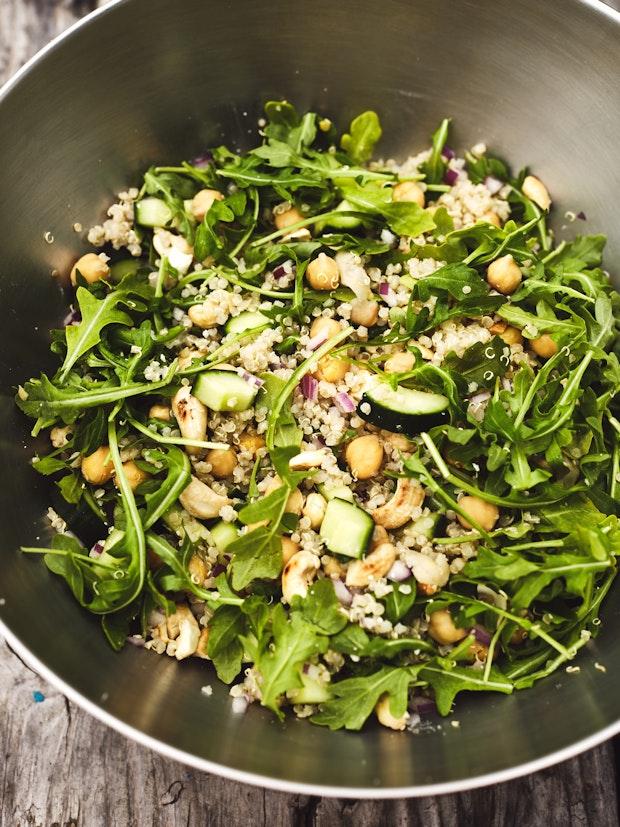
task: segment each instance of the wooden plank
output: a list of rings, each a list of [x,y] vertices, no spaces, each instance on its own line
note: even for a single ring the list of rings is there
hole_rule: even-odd
[[[484,825],[488,827],[565,827],[571,825],[614,827],[618,824],[613,748],[609,743],[548,770],[505,784],[451,796],[393,801],[351,801],[282,794],[232,782],[192,770],[126,740],[73,705],[30,670],[0,640],[0,826],[17,827],[24,825],[106,827],[151,825],[155,827],[260,825],[330,827],[353,823],[360,827],[386,825],[433,827],[459,825]],[[12,75],[22,63],[58,33],[98,4],[93,0],[0,0],[0,83]],[[44,701],[36,703],[34,693],[43,692]]]
[[[493,787],[450,796],[392,801],[351,801],[284,794],[248,786],[189,769],[125,739],[74,706],[27,667],[2,643],[0,647],[0,755],[5,757],[0,772],[0,825],[81,825],[99,827],[139,825],[233,827],[240,825],[335,827],[350,825],[421,825],[450,827],[458,825],[565,827],[570,824],[597,827],[617,827],[613,749],[608,743],[549,770]],[[41,703],[34,701],[36,691],[45,695]]]

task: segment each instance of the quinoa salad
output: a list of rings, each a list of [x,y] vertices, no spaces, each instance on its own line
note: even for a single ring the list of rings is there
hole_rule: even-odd
[[[376,112],[362,112],[343,133],[327,118],[280,101],[266,103],[258,147],[243,153],[220,145],[189,163],[149,168],[140,186],[121,193],[103,223],[87,232],[92,248],[71,269],[68,317],[50,339],[60,364],[56,373],[31,379],[18,389],[16,404],[35,421],[33,436],[49,435],[52,447],[37,452],[32,467],[55,481],[49,547],[24,547],[60,576],[84,609],[100,616],[103,633],[116,650],[129,642],[163,656],[205,659],[205,675],[228,683],[234,712],[260,703],[282,719],[287,712],[333,729],[359,730],[371,716],[393,730],[414,730],[428,716],[449,714],[460,691],[513,693],[560,669],[576,673],[575,658],[600,627],[600,606],[614,579],[620,546],[618,298],[601,263],[605,236],[566,233],[570,240],[556,239],[547,222],[552,202],[546,185],[526,169],[516,174],[479,144],[458,156],[449,147],[449,120],[442,121],[429,147],[403,162],[372,160],[382,129]],[[574,231],[587,216],[566,213],[566,229]]]

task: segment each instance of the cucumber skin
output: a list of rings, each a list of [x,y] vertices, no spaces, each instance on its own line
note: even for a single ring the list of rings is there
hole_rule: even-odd
[[[428,414],[403,414],[390,411],[375,402],[365,394],[357,408],[357,415],[364,420],[385,430],[395,433],[399,433],[409,436],[415,436],[449,420],[450,415],[447,409],[438,413]],[[361,410],[364,405],[369,405],[368,413]]]
[[[326,512],[320,531],[320,535],[327,549],[332,553],[350,559],[361,559],[367,552],[374,529],[374,522],[371,516],[358,506],[346,500],[335,497],[328,501]],[[354,553],[348,551],[336,550],[331,548],[329,534],[324,530],[324,526],[329,529],[330,516],[329,512],[334,503],[340,503],[350,507],[361,514],[359,518],[364,517],[366,524],[366,537],[361,548]]]
[[[205,405],[212,410],[230,412],[241,412],[248,409],[253,403],[258,392],[258,388],[251,388],[246,384],[244,388],[246,399],[232,407],[223,407],[215,405],[210,393],[206,393],[202,386],[203,380],[209,373],[213,381],[217,379],[216,374],[226,374],[237,377],[240,383],[244,384],[244,380],[231,371],[219,371],[213,369],[199,374],[193,389],[193,394]]]

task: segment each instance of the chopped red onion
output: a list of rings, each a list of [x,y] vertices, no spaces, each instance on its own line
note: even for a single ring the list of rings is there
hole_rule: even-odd
[[[444,182],[450,186],[452,186],[456,183],[459,178],[459,174],[457,170],[452,169],[448,168],[444,175]]]
[[[308,342],[307,347],[311,352],[317,349],[326,342],[328,337],[326,333],[320,333],[315,336]]]
[[[81,314],[79,310],[74,308],[71,304],[69,313],[64,318],[62,323],[63,327],[79,324],[81,320]]]
[[[316,401],[318,394],[318,382],[315,378],[308,374],[306,374],[302,379],[299,386],[302,394],[305,398],[311,401]]]
[[[216,563],[213,567],[209,575],[214,578],[218,576],[226,571],[226,567],[220,563]]]
[[[345,413],[349,413],[353,412],[357,408],[354,402],[347,393],[343,392],[339,392],[336,396],[336,405]]]
[[[264,380],[257,377],[242,369],[239,373],[240,377],[249,384],[253,385],[258,388],[261,388],[264,384]]]
[[[391,567],[387,574],[387,579],[397,582],[401,582],[407,579],[411,576],[411,571],[405,563],[400,560],[396,560]]]
[[[493,195],[497,194],[502,188],[505,184],[501,180],[490,175],[484,179],[484,184],[488,191]]]
[[[101,541],[97,541],[91,549],[89,553],[89,557],[96,559],[96,558],[100,557],[104,549],[104,545]]]
[[[131,635],[126,638],[126,641],[130,644],[140,648],[144,647],[145,643],[144,639],[141,635],[135,634],[136,635]]]
[[[350,606],[353,600],[353,596],[342,580],[337,579],[332,581],[334,586],[334,590],[337,598],[342,605],[346,606]]]
[[[389,294],[390,288],[389,283],[387,282],[381,282],[379,285],[378,291],[381,296],[386,296]]]
[[[436,705],[433,699],[423,696],[415,696],[412,701],[412,706],[416,711],[420,715],[434,714],[437,713]]]
[[[286,263],[276,266],[273,271],[273,276],[277,279],[290,275],[295,271],[290,265],[290,262],[287,262],[290,266],[287,269]]]
[[[586,215],[583,211],[580,211],[577,215],[576,217],[579,219],[584,221],[587,220]]]
[[[472,630],[474,634],[475,638],[477,642],[486,646],[490,644],[491,640],[491,636],[487,630],[483,627],[479,625],[475,625]]]
[[[191,162],[192,166],[199,168],[204,168],[208,167],[211,163],[213,159],[213,155],[208,151],[194,158]]]
[[[454,158],[455,156],[455,151],[451,148],[447,146],[445,146],[442,151],[442,156],[446,159],[450,160]]]

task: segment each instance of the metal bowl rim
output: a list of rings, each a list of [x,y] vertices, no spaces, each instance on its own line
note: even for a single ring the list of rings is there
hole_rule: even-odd
[[[451,782],[383,788],[333,786],[287,781],[273,777],[235,769],[197,756],[169,745],[122,721],[85,697],[36,657],[0,619],[0,634],[19,658],[70,700],[100,721],[126,737],[168,758],[205,772],[211,773],[239,782],[287,793],[340,798],[384,799],[444,795],[501,783],[542,770],[573,757],[596,746],[620,733],[620,719],[571,745],[538,758],[506,769],[473,777],[465,777]],[[37,64],[94,19],[132,0],[110,0],[108,4],[91,12],[77,21],[49,42],[22,66],[0,89],[0,104],[32,69]],[[576,0],[581,4],[608,18],[610,22],[620,25],[620,11],[613,9],[601,0]]]

